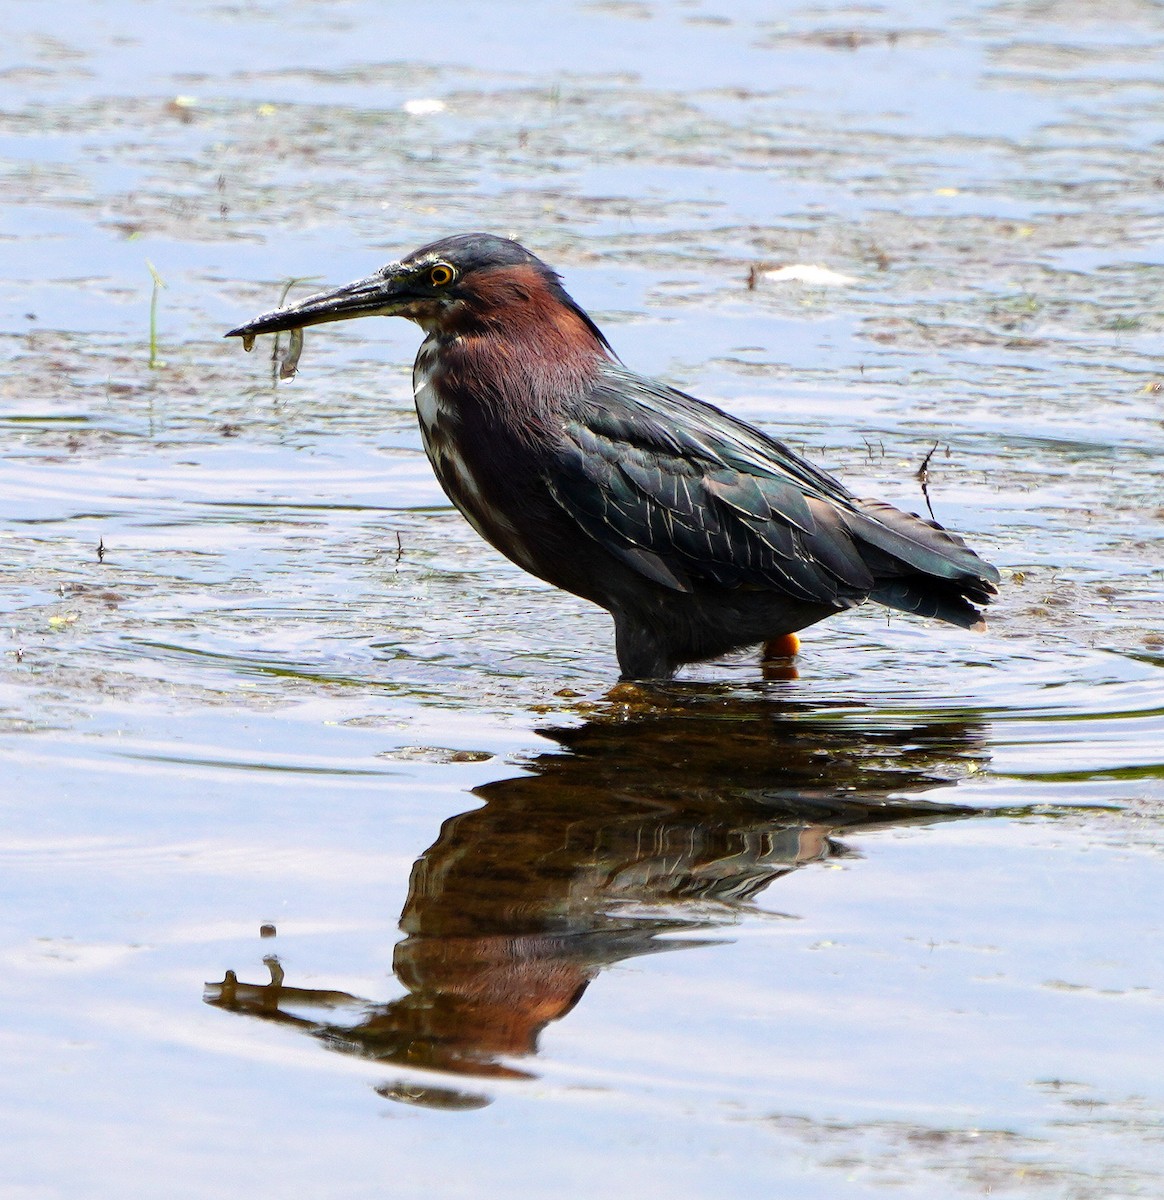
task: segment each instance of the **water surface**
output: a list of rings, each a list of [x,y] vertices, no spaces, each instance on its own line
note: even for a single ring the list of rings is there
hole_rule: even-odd
[[[536,23],[525,6],[117,3],[13,10],[0,75],[0,432],[1,991],[0,1192],[17,1197],[215,1194],[229,1188],[358,1197],[387,1188],[447,1196],[579,1194],[1126,1197],[1164,1191],[1161,926],[1164,688],[1161,296],[1164,13],[1133,0],[1097,19],[1078,4],[556,4]],[[810,631],[794,678],[764,675],[749,655],[696,668],[662,689],[617,689],[608,618],[531,580],[480,543],[440,494],[420,449],[407,373],[419,334],[404,322],[357,322],[309,333],[298,379],[275,387],[266,342],[247,358],[221,332],[275,303],[291,278],[343,283],[442,233],[469,227],[516,235],[557,266],[630,366],[661,375],[775,432],[862,491],[922,509],[917,467],[934,445],[928,488],[936,514],[999,563],[1006,585],[982,637],[864,610]],[[831,287],[782,282],[771,273],[789,264],[822,265],[854,281]],[[149,262],[160,272],[158,367],[148,366]]]

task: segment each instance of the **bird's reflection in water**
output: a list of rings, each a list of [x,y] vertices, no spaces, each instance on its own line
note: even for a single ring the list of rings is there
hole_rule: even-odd
[[[528,1077],[514,1062],[536,1053],[539,1031],[571,1010],[604,967],[630,957],[706,944],[710,930],[733,921],[758,892],[797,867],[850,853],[838,838],[844,832],[970,816],[975,810],[908,796],[957,782],[986,759],[980,726],[966,718],[891,719],[858,709],[814,713],[761,695],[744,699],[673,687],[649,705],[613,708],[579,727],[542,730],[562,747],[528,762],[529,773],[477,788],[483,806],[450,818],[413,868],[393,967],[408,994],[381,1004],[341,992],[288,987],[277,959],[267,958],[271,982],[247,984],[228,971],[223,982],[207,986],[209,1004],[299,1026],[334,1049],[409,1068],[425,1068],[484,1079]],[[488,1103],[479,1092],[409,1083],[379,1089],[391,1098],[454,1108]]]

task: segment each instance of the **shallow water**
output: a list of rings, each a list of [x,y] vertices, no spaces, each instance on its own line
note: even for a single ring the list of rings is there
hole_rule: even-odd
[[[586,1194],[1121,1197],[1164,1193],[1163,979],[1158,898],[1164,879],[1164,508],[1160,283],[1164,269],[1164,10],[1146,0],[1103,13],[1073,2],[929,5],[557,4],[532,23],[526,6],[352,4],[111,4],[13,9],[0,77],[0,449],[0,779],[0,1062],[0,1195],[201,1197],[228,1188],[357,1197],[387,1188],[446,1196]],[[863,610],[808,632],[796,678],[765,678],[749,656],[702,666],[662,689],[617,689],[608,619],[544,588],[482,545],[442,497],[420,449],[407,372],[419,335],[403,322],[359,322],[309,333],[297,380],[274,386],[268,338],[247,358],[221,332],[276,303],[289,278],[347,281],[439,234],[465,227],[515,234],[555,264],[624,357],[773,430],[863,491],[920,509],[917,467],[936,442],[928,489],[936,514],[1000,564],[1006,586],[981,637]],[[769,272],[801,262],[853,277],[840,287],[781,282]],[[159,367],[148,367],[149,262],[159,270]]]

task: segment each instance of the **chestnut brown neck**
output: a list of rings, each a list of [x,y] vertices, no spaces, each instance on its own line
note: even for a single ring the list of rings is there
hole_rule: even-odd
[[[469,421],[474,417],[524,437],[550,427],[564,400],[581,394],[592,381],[601,362],[610,356],[604,342],[585,314],[548,278],[534,266],[524,264],[473,273],[462,282],[457,303],[449,308],[433,334],[438,354],[437,386],[445,399]]]

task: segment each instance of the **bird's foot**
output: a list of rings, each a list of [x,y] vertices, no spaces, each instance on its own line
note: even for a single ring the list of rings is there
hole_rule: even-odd
[[[794,661],[800,647],[800,640],[796,633],[788,633],[764,642],[762,646],[760,659],[762,675],[767,680],[781,680],[794,681],[799,678],[799,672]]]
[[[764,642],[761,651],[761,661],[766,662],[777,659],[788,659],[793,658],[798,654],[801,644],[799,637],[796,633],[788,633]]]

